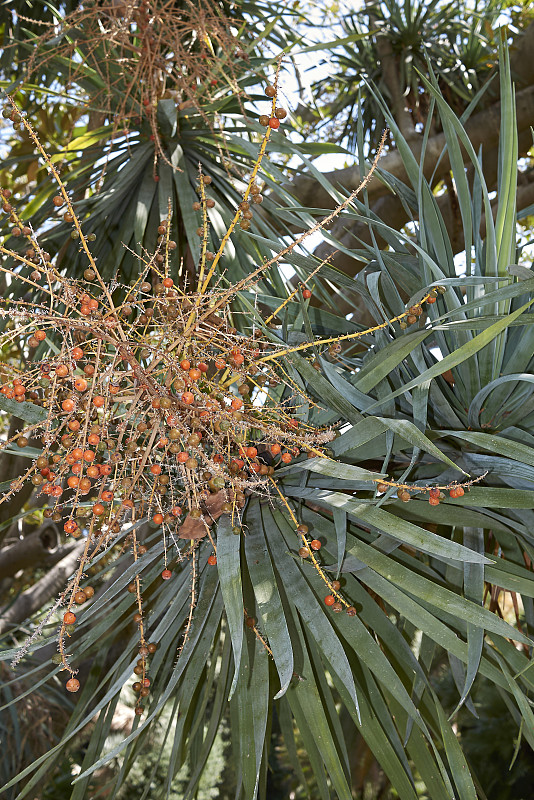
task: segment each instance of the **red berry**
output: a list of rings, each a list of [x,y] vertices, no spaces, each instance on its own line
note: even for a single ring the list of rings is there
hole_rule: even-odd
[[[210,555],[208,558],[208,564],[212,565],[213,566],[217,564],[217,557],[214,555]]]
[[[66,612],[63,617],[63,621],[65,625],[70,625],[75,623],[76,621],[76,615],[71,612]]]
[[[159,513],[155,513],[153,517],[153,522],[157,525],[158,525],[162,524],[163,520],[163,515]]]
[[[271,117],[269,120],[269,127],[272,129],[278,129],[280,125],[280,120],[276,117]]]
[[[310,542],[310,546],[313,550],[317,550],[316,551],[320,549],[322,545],[320,541],[320,540],[315,539]]]
[[[161,575],[162,579],[167,580],[168,580],[172,577],[172,573],[171,570],[167,569],[166,569],[162,571]]]
[[[334,605],[335,601],[335,597],[333,595],[329,595],[324,598],[324,601],[327,606],[331,606]]]
[[[302,295],[304,299],[308,299],[311,298],[312,294],[311,290],[307,289],[303,289],[302,291]]]
[[[439,505],[440,499],[439,501],[439,497],[434,497],[430,496],[429,499],[429,504],[436,506]]]

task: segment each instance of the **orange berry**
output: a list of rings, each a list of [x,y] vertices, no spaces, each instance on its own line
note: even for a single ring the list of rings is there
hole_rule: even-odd
[[[226,364],[225,360],[221,358],[217,358],[214,363],[215,363],[215,367],[218,369],[223,369],[226,365]]]
[[[64,531],[67,533],[72,533],[76,530],[77,526],[76,522],[73,521],[75,520],[67,520],[64,524]]]
[[[214,555],[210,555],[208,558],[208,564],[212,566],[216,565],[217,563],[217,557]]]
[[[68,413],[73,411],[75,407],[75,402],[71,399],[65,399],[62,403],[62,409],[66,412]]]
[[[95,407],[100,408],[104,406],[105,402],[105,398],[102,396],[98,395],[94,397],[92,402]]]
[[[154,475],[160,475],[162,471],[162,469],[160,465],[159,464],[155,464],[150,467],[150,472]]]
[[[236,353],[233,357],[232,361],[233,359],[234,364],[239,365],[243,364],[245,359],[243,355],[240,353]]]
[[[439,501],[439,497],[434,497],[430,496],[429,499],[429,504],[436,506],[439,505],[440,499]]]
[[[316,551],[320,549],[322,545],[320,541],[320,540],[315,539],[310,542],[310,546],[313,550],[317,550]]]
[[[292,460],[292,457],[290,453],[286,452],[281,455],[281,460],[285,463],[289,464]]]
[[[168,278],[164,278],[162,282],[163,284],[166,288],[170,288],[173,286],[174,282],[172,278],[166,277]]]
[[[328,606],[333,606],[335,602],[335,597],[332,595],[327,595],[324,599],[325,604]]]
[[[79,484],[79,478],[74,476],[72,476],[68,478],[67,483],[68,487],[71,488],[77,488]]]
[[[74,347],[71,352],[71,356],[74,360],[78,360],[82,359],[84,354],[82,349],[79,347]]]
[[[39,341],[43,341],[46,337],[46,332],[43,330],[39,330],[34,333],[35,338]]]
[[[182,508],[178,506],[174,506],[171,511],[172,515],[177,517],[182,515]]]
[[[195,398],[194,399],[194,395],[190,392],[184,392],[181,397],[181,398],[184,403],[189,405],[193,403]]]
[[[75,448],[74,448],[72,452],[72,456],[77,460],[80,460],[83,456],[83,451],[81,448],[77,447]]]
[[[240,398],[234,398],[231,402],[231,407],[235,410],[239,410],[243,405],[243,400]]]
[[[246,452],[247,457],[251,458],[251,459],[256,457],[258,452],[256,448],[252,446],[248,447],[247,447],[245,452]]]
[[[83,459],[88,462],[92,462],[94,460],[95,456],[95,452],[89,449],[84,451],[83,455]]]
[[[81,392],[86,391],[88,385],[87,381],[83,378],[76,378],[74,384],[76,390]]]
[[[88,477],[93,478],[98,478],[100,474],[100,471],[98,466],[96,465],[92,465],[87,468],[87,473]]]
[[[96,434],[90,434],[88,438],[88,443],[92,445],[98,445],[100,441],[100,437]]]
[[[104,490],[106,491],[103,491],[101,496],[103,501],[108,502],[112,500],[114,495],[113,491],[108,490]]]
[[[202,362],[201,361],[198,365],[198,369],[203,373],[208,371],[208,366],[206,363]]]
[[[76,615],[73,613],[69,611],[64,614],[63,621],[65,625],[70,625],[75,623],[76,621]]]
[[[104,505],[100,503],[97,503],[93,505],[92,510],[94,515],[99,516],[103,515],[105,513],[105,509]]]
[[[189,458],[190,457],[188,452],[183,451],[177,454],[177,460],[181,463],[185,463]]]
[[[161,525],[163,521],[163,515],[160,513],[155,513],[153,517],[153,522],[157,525]]]
[[[189,377],[194,381],[198,380],[201,376],[201,371],[197,368],[193,368],[189,370]]]
[[[80,682],[75,678],[71,678],[65,683],[66,688],[69,692],[74,693],[78,691],[80,687]]]
[[[172,573],[171,570],[167,569],[166,569],[162,571],[161,575],[162,579],[167,580],[168,580],[172,577]]]
[[[275,455],[279,454],[281,451],[281,447],[280,445],[276,443],[277,444],[273,444],[270,449],[272,454]]]
[[[302,295],[304,299],[308,299],[311,298],[312,294],[311,290],[307,289],[303,289],[302,291]]]
[[[190,361],[187,359],[185,359],[180,362],[181,369],[185,371],[190,369],[191,365]]]

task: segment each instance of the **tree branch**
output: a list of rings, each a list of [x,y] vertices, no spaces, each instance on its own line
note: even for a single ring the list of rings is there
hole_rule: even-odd
[[[52,557],[57,554],[59,542],[59,531],[53,522],[47,521],[35,531],[10,546],[0,550],[0,579],[11,576],[20,570],[42,564],[55,563]]]
[[[47,574],[31,587],[20,595],[13,603],[0,614],[0,635],[23,622],[51,599],[59,594],[76,568],[78,561],[85,547],[84,541],[67,546],[68,550],[63,557]]]

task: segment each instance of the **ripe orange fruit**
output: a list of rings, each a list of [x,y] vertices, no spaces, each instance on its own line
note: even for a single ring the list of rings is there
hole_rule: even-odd
[[[331,606],[334,605],[335,601],[335,597],[333,595],[329,595],[324,598],[324,601],[327,606]]]

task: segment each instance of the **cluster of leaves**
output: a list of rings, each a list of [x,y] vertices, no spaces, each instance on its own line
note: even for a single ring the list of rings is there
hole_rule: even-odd
[[[328,57],[329,75],[314,85],[314,91],[324,104],[325,120],[334,131],[336,140],[346,141],[352,150],[356,144],[357,129],[356,114],[360,115],[364,130],[368,133],[372,146],[376,146],[386,120],[379,103],[366,89],[368,81],[378,87],[385,99],[395,108],[400,97],[410,116],[412,126],[424,125],[428,118],[431,96],[422,84],[419,74],[428,75],[429,63],[443,94],[457,115],[461,115],[475,94],[495,70],[495,45],[493,27],[503,5],[501,1],[470,4],[463,2],[443,3],[438,0],[420,0],[398,3],[393,0],[365,2],[365,9],[345,16],[341,23],[345,41]],[[398,87],[398,97],[391,97],[391,83],[385,76],[386,69],[393,69]],[[385,64],[389,59],[391,66]]]

